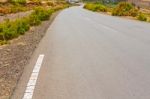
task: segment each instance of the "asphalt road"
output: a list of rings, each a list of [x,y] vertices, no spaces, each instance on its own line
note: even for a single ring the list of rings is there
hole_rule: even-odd
[[[36,50],[29,64],[26,68],[13,97],[13,99],[21,99],[24,94],[25,88],[37,59],[40,54],[45,54],[37,82],[32,99],[150,99],[150,24],[142,22],[116,17],[106,15],[92,12],[84,9],[80,6],[81,7],[73,7],[63,10],[56,18],[48,30],[45,36]]]

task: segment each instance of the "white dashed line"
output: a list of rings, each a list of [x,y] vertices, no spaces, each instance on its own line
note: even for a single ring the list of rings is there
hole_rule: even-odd
[[[24,95],[22,99],[32,99],[33,94],[37,79],[38,79],[39,72],[44,58],[44,57],[43,53],[41,56],[40,54],[35,65],[32,73],[27,85],[26,88]]]

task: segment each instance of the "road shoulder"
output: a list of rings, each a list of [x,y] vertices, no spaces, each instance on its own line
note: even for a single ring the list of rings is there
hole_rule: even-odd
[[[26,72],[26,68],[28,68],[28,69],[28,73],[30,73],[30,68],[29,68],[28,67],[29,61],[32,57],[34,54],[35,49],[37,48],[39,43],[44,36],[51,23],[52,23],[55,18],[59,13],[61,11],[54,13],[51,17],[49,21],[47,21],[43,22],[40,26],[34,27],[31,28],[25,35],[21,36],[20,37],[16,39],[11,41],[12,42],[8,45],[2,46],[0,48],[0,68],[0,99],[9,99],[12,95],[12,97],[15,96],[15,93],[17,89],[19,87],[17,87],[22,77],[20,76],[23,76],[22,73]],[[14,98],[14,99],[18,99],[17,98]],[[19,99],[21,99],[22,98],[18,98]],[[15,92],[13,91],[15,90]],[[14,95],[13,93],[14,92]]]

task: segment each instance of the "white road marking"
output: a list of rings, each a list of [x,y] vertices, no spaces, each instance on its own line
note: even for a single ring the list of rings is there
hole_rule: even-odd
[[[22,99],[32,99],[33,93],[34,93],[34,89],[36,85],[36,81],[37,81],[40,69],[44,58],[44,55],[43,54],[39,55],[39,56],[35,65],[32,73],[27,85],[26,88],[24,95]]]

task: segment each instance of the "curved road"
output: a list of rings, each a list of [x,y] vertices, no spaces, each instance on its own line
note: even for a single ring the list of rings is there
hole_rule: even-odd
[[[42,63],[38,78],[32,99],[150,99],[150,24],[138,21],[130,20],[122,18],[110,16],[102,14],[91,12],[84,9],[80,6],[81,7],[73,7],[63,10],[56,18],[48,30],[45,36],[39,45],[34,54],[21,79],[13,97],[13,99],[22,99],[26,88],[27,83],[31,74],[38,57],[40,54],[44,54],[43,63]]]

